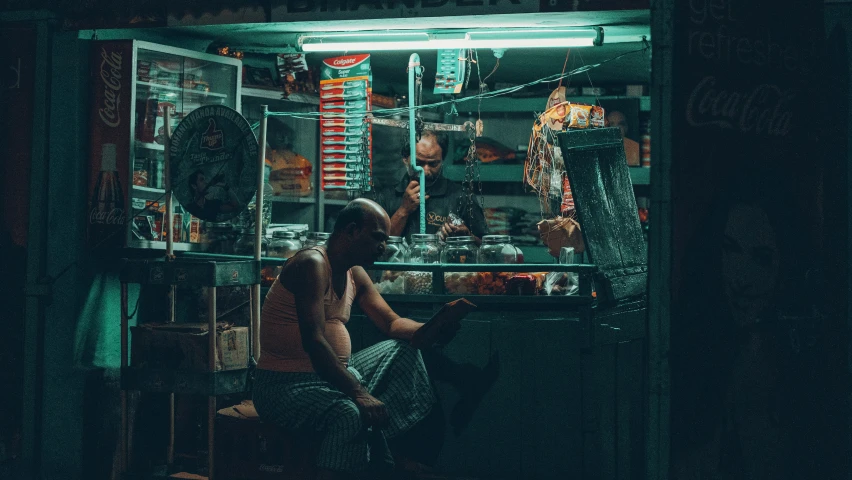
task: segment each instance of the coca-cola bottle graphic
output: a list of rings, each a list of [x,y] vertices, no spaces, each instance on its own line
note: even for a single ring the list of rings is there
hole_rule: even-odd
[[[90,244],[102,247],[111,247],[122,246],[124,236],[122,228],[124,224],[124,197],[118,177],[116,165],[116,145],[107,143],[102,145],[102,153],[101,168],[93,194],[89,219],[89,236]]]

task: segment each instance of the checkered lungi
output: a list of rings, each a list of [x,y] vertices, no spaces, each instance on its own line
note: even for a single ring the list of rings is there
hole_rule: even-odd
[[[386,448],[384,438],[392,438],[409,429],[427,415],[436,400],[420,353],[404,341],[386,340],[356,353],[351,358],[347,368],[371,394],[385,404],[389,415],[389,425],[380,432],[367,432],[358,409],[353,401],[314,373],[292,373],[257,370],[253,388],[253,399],[255,407],[262,420],[269,421],[290,431],[320,434],[321,441],[316,463],[318,467],[345,472],[361,472],[369,465],[371,449]]]

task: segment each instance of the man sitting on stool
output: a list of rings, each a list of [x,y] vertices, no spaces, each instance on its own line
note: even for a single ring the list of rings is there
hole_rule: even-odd
[[[384,251],[391,221],[380,205],[365,199],[356,199],[342,210],[326,247],[312,247],[301,250],[290,259],[266,296],[262,312],[261,340],[262,354],[257,368],[253,393],[254,406],[262,419],[294,432],[317,433],[321,440],[317,461],[320,479],[346,479],[370,466],[382,470],[393,465],[385,440],[407,431],[428,414],[435,400],[420,352],[408,343],[430,346],[436,342],[447,343],[461,326],[459,322],[448,324],[427,334],[419,330],[423,324],[396,315],[377,291],[363,267],[372,265]],[[382,333],[391,338],[352,355],[350,338],[346,326],[352,304],[355,300]]]

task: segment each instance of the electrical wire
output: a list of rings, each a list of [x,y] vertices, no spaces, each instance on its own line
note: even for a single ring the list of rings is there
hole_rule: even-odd
[[[648,48],[644,44],[642,48],[625,52],[600,62],[581,66],[565,73],[555,74],[526,83],[488,92],[482,92],[478,94],[458,99],[446,100],[429,104],[419,105],[412,108],[416,110],[436,108],[450,104],[478,100],[494,98],[515,93],[526,88],[545,83],[550,83],[568,79],[575,75],[583,74],[628,55],[645,52]],[[267,111],[266,116],[284,116],[309,120],[320,120],[324,116],[328,116],[328,113],[320,112],[281,112]],[[375,117],[391,117],[406,114],[412,107],[398,107],[390,109],[386,109],[370,112]],[[335,118],[352,119],[364,118],[362,114],[335,113]]]
[[[498,69],[500,65],[500,61],[499,57],[496,61],[495,65],[492,70],[482,81],[483,82],[487,81]],[[563,71],[564,73],[564,68]]]

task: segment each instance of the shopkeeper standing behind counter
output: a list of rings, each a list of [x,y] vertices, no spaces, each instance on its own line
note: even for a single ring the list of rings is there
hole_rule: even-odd
[[[447,149],[447,139],[444,134],[424,129],[416,146],[416,164],[424,169],[426,184],[425,206],[426,210],[426,233],[438,234],[443,237],[474,235],[477,245],[487,233],[487,227],[482,208],[475,198],[468,199],[462,187],[443,176],[442,172],[444,155]],[[391,226],[390,235],[406,237],[409,241],[412,234],[420,233],[419,197],[421,187],[418,181],[418,176],[410,166],[410,146],[407,141],[402,150],[402,160],[406,167],[407,172],[396,186],[380,190],[376,196],[376,200],[387,212],[391,217]],[[450,212],[458,215],[465,224],[460,226],[453,226],[449,220]]]

